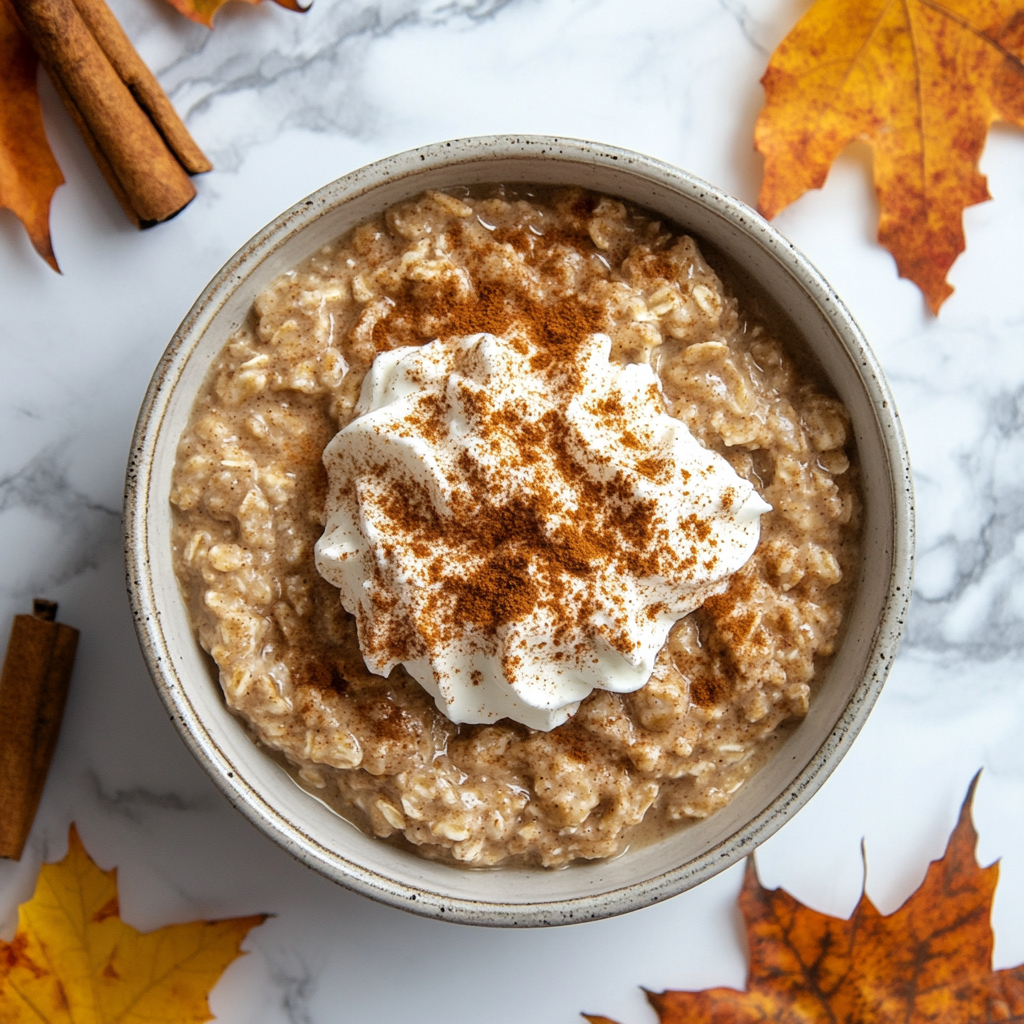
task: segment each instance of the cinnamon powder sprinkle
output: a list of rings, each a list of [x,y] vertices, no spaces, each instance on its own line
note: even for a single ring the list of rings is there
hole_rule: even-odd
[[[554,621],[552,641],[561,646],[573,632],[595,633],[589,621],[597,607],[593,601],[573,599],[578,593],[571,580],[585,582],[596,567],[612,565],[617,573],[645,576],[665,575],[674,569],[667,527],[655,518],[655,501],[634,497],[623,472],[601,482],[576,458],[568,441],[569,426],[562,415],[548,412],[537,430],[529,424],[519,435],[521,466],[537,460],[541,444],[556,445],[561,486],[570,490],[578,505],[567,522],[551,488],[540,486],[496,504],[485,497],[495,489],[485,485],[480,501],[458,494],[450,516],[439,515],[423,485],[402,478],[391,485],[380,508],[398,534],[427,552],[427,578],[443,584],[428,600],[426,615],[418,618],[417,627],[430,648],[448,644],[468,626],[481,639],[492,637],[501,628],[544,608]],[[371,635],[375,651],[386,651],[389,660],[404,661],[417,656],[416,641],[398,615],[384,617],[388,631]],[[622,627],[604,633],[612,646],[626,654],[633,647]],[[707,535],[688,522],[684,527],[695,541]],[[692,550],[680,561],[685,570],[697,563]],[[508,429],[509,423],[499,416],[490,429]],[[485,468],[476,464],[475,470],[487,485]]]
[[[668,525],[655,520],[655,502],[634,497],[632,484],[621,471],[602,482],[575,456],[570,427],[564,416],[549,412],[538,422],[530,421],[529,410],[491,409],[483,396],[463,392],[461,396],[485,434],[514,436],[517,454],[510,471],[537,463],[543,446],[555,450],[559,484],[578,500],[570,522],[549,527],[561,510],[548,488],[540,487],[500,504],[466,499],[455,505],[451,518],[438,516],[417,484],[402,479],[394,484],[383,509],[398,533],[428,555],[427,578],[444,585],[416,623],[429,648],[450,642],[467,624],[482,638],[543,608],[552,614],[556,644],[574,631],[596,632],[589,622],[594,603],[574,601],[565,577],[583,580],[596,564],[612,564],[618,572],[642,577],[692,571],[698,564],[693,544],[707,540],[711,527],[690,520],[679,525],[692,544],[673,568]],[[427,290],[417,282],[405,282],[371,332],[377,352],[480,333],[503,337],[531,356],[530,369],[546,375],[563,408],[582,390],[578,354],[581,343],[607,327],[606,312],[571,295],[544,302],[533,297],[526,286],[490,282],[469,290],[459,278]],[[588,236],[562,230],[541,235],[519,230],[494,236],[540,264],[553,246],[572,246],[582,253],[597,251]],[[360,632],[374,654],[386,653],[388,660],[406,661],[423,653],[398,616],[388,616],[388,629]],[[411,423],[432,443],[441,440],[446,429],[441,397],[425,397]],[[487,481],[487,470],[463,452],[459,467],[479,494],[493,492],[500,481]],[[625,409],[619,395],[604,398],[599,411],[605,421],[625,423]],[[662,479],[670,468],[666,459],[646,458],[635,468],[648,479]],[[624,629],[600,628],[610,644],[625,654],[634,648]],[[644,444],[628,429],[622,429],[623,446],[639,451]],[[465,242],[460,224],[449,228],[450,245]],[[590,197],[584,196],[576,215],[585,217]]]
[[[601,313],[572,295],[544,303],[531,298],[524,287],[488,286],[471,295],[456,295],[454,282],[432,304],[418,302],[411,284],[374,328],[388,344],[409,342],[417,318],[445,317],[442,338],[499,334],[521,355],[553,406],[538,414],[524,397],[512,398],[453,371],[445,390],[426,390],[409,398],[409,411],[383,429],[405,437],[419,436],[435,445],[445,441],[450,422],[461,422],[460,434],[476,439],[455,457],[460,479],[451,480],[446,512],[440,512],[428,487],[391,465],[368,467],[383,492],[360,500],[376,531],[416,557],[414,570],[430,583],[398,604],[384,578],[374,580],[370,593],[374,614],[359,612],[360,637],[369,658],[379,666],[441,656],[452,644],[468,639],[475,649],[494,655],[506,640],[506,628],[537,615],[557,646],[575,646],[577,664],[590,657],[597,636],[627,658],[637,653],[643,640],[633,624],[632,593],[612,582],[619,579],[657,579],[702,585],[720,571],[712,522],[694,513],[670,522],[658,498],[646,496],[636,477],[669,485],[677,462],[657,452],[643,418],[613,384],[611,392],[591,401],[601,425],[616,442],[624,463],[618,467],[584,440],[566,413],[572,402],[585,399],[585,368],[598,356],[593,337],[604,320]],[[657,386],[640,388],[637,398],[663,415],[665,406]],[[726,511],[735,503],[736,490],[728,487],[722,505]],[[515,671],[519,662],[506,658],[506,671]],[[711,477],[709,464],[698,475]]]

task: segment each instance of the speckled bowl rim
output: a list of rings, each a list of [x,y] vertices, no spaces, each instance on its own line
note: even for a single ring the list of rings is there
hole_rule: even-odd
[[[850,747],[877,699],[896,653],[911,591],[914,530],[914,512],[909,456],[893,399],[880,367],[854,319],[814,266],[784,237],[748,206],[717,188],[669,164],[626,150],[579,140],[537,136],[483,136],[428,145],[364,166],[330,183],[276,218],[241,248],[212,279],[178,329],[157,366],[140,411],[127,470],[124,511],[127,585],[139,643],[157,690],[188,748],[227,797],[257,828],[306,865],[349,888],[381,902],[429,917],[494,927],[557,925],[604,918],[644,907],[689,889],[743,858],[776,831],[819,789]],[[249,272],[289,238],[332,209],[383,184],[433,168],[452,168],[497,159],[537,158],[616,168],[686,196],[742,229],[750,243],[784,266],[826,319],[858,371],[873,410],[887,458],[891,487],[893,545],[888,593],[873,640],[868,668],[828,737],[789,785],[739,830],[703,854],[653,878],[580,897],[531,903],[474,900],[418,890],[335,854],[326,857],[324,847],[272,807],[236,771],[193,706],[178,679],[154,590],[147,551],[150,466],[170,395],[198,337]]]

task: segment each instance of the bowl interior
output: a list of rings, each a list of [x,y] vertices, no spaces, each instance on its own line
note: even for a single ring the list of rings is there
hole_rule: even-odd
[[[179,330],[158,369],[141,415],[129,471],[126,521],[130,588],[142,645],[159,689],[188,745],[237,807],[307,865],[374,898],[433,916],[484,924],[529,925],[564,923],[618,914],[684,890],[749,853],[810,796],[840,759],[871,708],[895,651],[909,592],[911,521],[909,467],[893,404],[876,364],[852,320],[810,265],[754,213],[706,184],[664,165],[632,154],[567,141],[484,139],[436,146],[366,167],[328,186],[278,219],[245,247],[212,282]],[[192,401],[221,345],[246,317],[254,298],[272,279],[369,216],[426,189],[488,182],[576,184],[642,204],[710,243],[769,293],[800,334],[850,413],[861,463],[865,512],[862,569],[841,647],[804,721],[724,810],[654,845],[630,851],[615,860],[574,866],[564,870],[465,870],[430,862],[364,835],[296,785],[255,743],[225,705],[208,661],[194,639],[172,566],[168,496],[178,440],[189,417]]]

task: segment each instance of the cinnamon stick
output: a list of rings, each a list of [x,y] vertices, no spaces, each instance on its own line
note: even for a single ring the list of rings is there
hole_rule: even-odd
[[[201,152],[183,147],[184,159],[182,163],[122,78],[73,0],[10,0],[42,63],[101,170],[129,218],[139,227],[147,227],[176,215],[197,194],[183,163],[208,166]],[[142,95],[151,93],[155,80],[139,86],[138,66],[125,56],[124,45],[131,46],[121,30],[111,28],[112,14],[107,18],[96,10],[103,0],[84,4],[115,59]],[[168,137],[178,140],[181,133],[188,134],[175,115],[171,123],[162,104],[151,102]]]
[[[103,0],[74,0],[75,6],[116,72],[153,123],[169,148],[186,171],[190,174],[208,172],[213,166],[194,141],[153,74],[141,58],[111,10]]]
[[[32,615],[15,615],[0,680],[0,856],[19,860],[36,813],[58,738],[79,636],[78,630],[56,622],[57,603],[36,599]]]

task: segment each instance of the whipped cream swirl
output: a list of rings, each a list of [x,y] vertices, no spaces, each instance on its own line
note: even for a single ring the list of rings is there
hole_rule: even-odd
[[[485,723],[508,717],[534,729],[550,730],[568,719],[593,689],[632,692],[646,684],[672,624],[722,589],[758,545],[761,514],[771,509],[720,455],[705,449],[681,422],[667,414],[651,367],[610,363],[608,336],[595,333],[579,340],[570,360],[556,359],[524,337],[480,334],[380,353],[364,381],[354,420],[334,437],[323,454],[329,480],[326,529],[316,548],[317,569],[340,590],[342,605],[356,617],[363,658],[371,671],[385,676],[402,663],[454,723]]]

